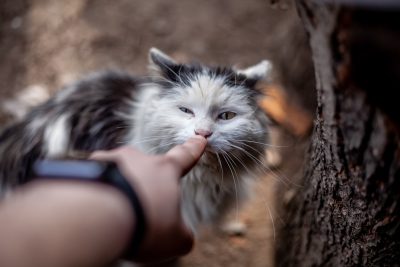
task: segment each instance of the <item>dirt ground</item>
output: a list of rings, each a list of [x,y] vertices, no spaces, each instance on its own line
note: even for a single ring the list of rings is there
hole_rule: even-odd
[[[265,58],[272,58],[279,49],[283,47],[280,43],[295,15],[293,8],[284,1],[273,7],[270,0],[187,0],[183,1],[153,0],[149,1],[131,0],[59,0],[0,0],[0,100],[14,98],[21,90],[30,86],[38,86],[52,93],[64,85],[92,71],[117,68],[136,74],[146,74],[147,54],[150,47],[157,47],[181,61],[198,61],[210,64],[235,65],[241,67],[254,64]],[[218,231],[206,229],[200,234],[199,239],[193,252],[181,260],[180,266],[236,267],[243,266],[257,267],[274,266],[273,247],[277,240],[276,229],[283,220],[276,211],[274,200],[277,185],[288,183],[288,179],[298,172],[300,164],[292,161],[297,144],[290,138],[286,139],[282,137],[279,143],[288,146],[280,150],[285,156],[283,165],[273,173],[269,173],[260,178],[251,199],[238,215],[246,224],[248,229],[244,236],[229,236]],[[11,117],[3,114],[3,122]],[[285,168],[290,165],[290,171]]]

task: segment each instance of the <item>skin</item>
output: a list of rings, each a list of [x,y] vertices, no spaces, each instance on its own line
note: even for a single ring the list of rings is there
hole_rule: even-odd
[[[127,198],[119,190],[107,185],[73,181],[37,180],[19,189],[0,203],[0,266],[18,267],[33,266],[51,267],[104,266],[114,261],[125,251],[135,227],[135,217]],[[91,159],[114,161],[129,182],[133,184],[143,206],[148,224],[145,238],[134,260],[144,262],[167,260],[188,253],[193,245],[193,235],[184,225],[180,212],[180,178],[193,167],[204,151],[207,141],[203,137],[197,136],[175,147],[164,155],[152,156],[146,155],[130,147],[123,147],[110,151],[100,151],[93,154]]]

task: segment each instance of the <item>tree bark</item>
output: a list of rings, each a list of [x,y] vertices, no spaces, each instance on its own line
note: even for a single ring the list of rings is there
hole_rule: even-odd
[[[276,258],[278,266],[400,266],[400,207],[399,203],[400,185],[400,106],[396,93],[400,88],[400,9],[394,10],[352,6],[348,7],[305,0],[297,0],[297,6],[304,25],[307,30],[312,51],[317,85],[318,104],[314,131],[309,152],[309,157],[304,176],[303,187],[299,189],[284,210],[285,225],[281,229]]]

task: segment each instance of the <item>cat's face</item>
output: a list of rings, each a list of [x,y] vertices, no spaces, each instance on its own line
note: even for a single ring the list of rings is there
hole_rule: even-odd
[[[247,141],[262,141],[266,135],[265,128],[265,117],[257,105],[257,92],[254,88],[256,80],[265,75],[268,67],[264,62],[254,67],[251,74],[244,71],[240,72],[227,69],[210,68],[202,66],[193,66],[177,64],[165,55],[158,51],[153,51],[151,55],[154,66],[158,68],[160,76],[159,84],[164,87],[157,102],[155,111],[158,122],[159,133],[164,133],[172,144],[182,143],[193,135],[202,135],[208,139],[208,150],[219,153],[237,150]]]

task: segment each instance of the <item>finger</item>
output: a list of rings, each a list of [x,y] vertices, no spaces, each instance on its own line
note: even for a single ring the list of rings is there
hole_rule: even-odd
[[[167,152],[166,155],[167,156],[177,163],[181,170],[181,175],[183,175],[192,168],[199,159],[203,153],[206,147],[207,141],[204,137],[198,136],[194,136],[186,141],[185,143],[176,146]]]
[[[89,157],[90,160],[107,161],[112,161],[112,162],[116,161],[117,156],[115,152],[116,151],[94,151]]]
[[[112,150],[104,151],[106,150],[101,150],[93,152],[90,156],[89,159],[97,160],[102,161],[116,161],[124,157],[129,158],[129,157],[133,158],[145,155],[136,149],[130,146],[122,146]]]

